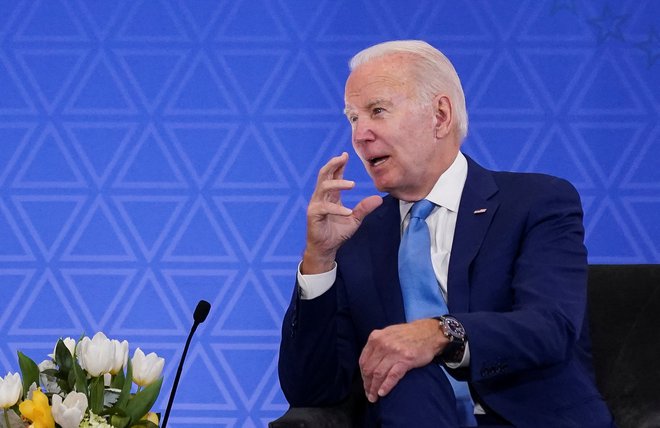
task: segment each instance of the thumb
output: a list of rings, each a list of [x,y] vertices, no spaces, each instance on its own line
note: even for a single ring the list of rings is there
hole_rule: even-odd
[[[382,197],[377,195],[373,195],[363,199],[353,208],[352,214],[357,220],[361,222],[364,218],[378,207],[383,203]]]

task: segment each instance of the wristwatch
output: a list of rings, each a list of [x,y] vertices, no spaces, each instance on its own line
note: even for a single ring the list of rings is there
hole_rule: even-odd
[[[446,316],[433,317],[439,321],[439,326],[444,335],[449,341],[441,353],[435,358],[440,357],[445,363],[459,363],[462,361],[465,350],[465,346],[467,338],[465,330],[462,324],[455,318],[451,316],[445,315]]]

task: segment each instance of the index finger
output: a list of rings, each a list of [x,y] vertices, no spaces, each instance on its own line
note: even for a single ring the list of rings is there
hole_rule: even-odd
[[[344,152],[340,155],[332,158],[320,169],[318,177],[319,181],[326,180],[339,179],[343,179],[343,176],[348,159],[348,152]]]

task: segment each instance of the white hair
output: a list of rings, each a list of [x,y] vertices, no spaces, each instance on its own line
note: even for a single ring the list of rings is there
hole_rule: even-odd
[[[357,53],[349,62],[349,67],[351,71],[360,66],[377,58],[393,54],[409,54],[415,58],[410,64],[418,86],[418,94],[424,100],[430,100],[441,92],[448,92],[454,109],[455,125],[461,140],[467,135],[468,123],[468,118],[466,109],[465,98],[460,79],[449,59],[441,52],[426,42],[418,40],[399,40],[381,43],[367,48]]]

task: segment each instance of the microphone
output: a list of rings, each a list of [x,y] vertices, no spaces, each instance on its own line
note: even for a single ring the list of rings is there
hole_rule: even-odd
[[[161,428],[166,428],[167,423],[178,385],[182,371],[183,366],[192,337],[198,326],[205,321],[210,311],[211,307],[210,303],[204,300],[200,300],[197,305],[193,315],[194,322],[191,329],[186,342],[179,364],[173,384],[167,406],[162,423]]]

